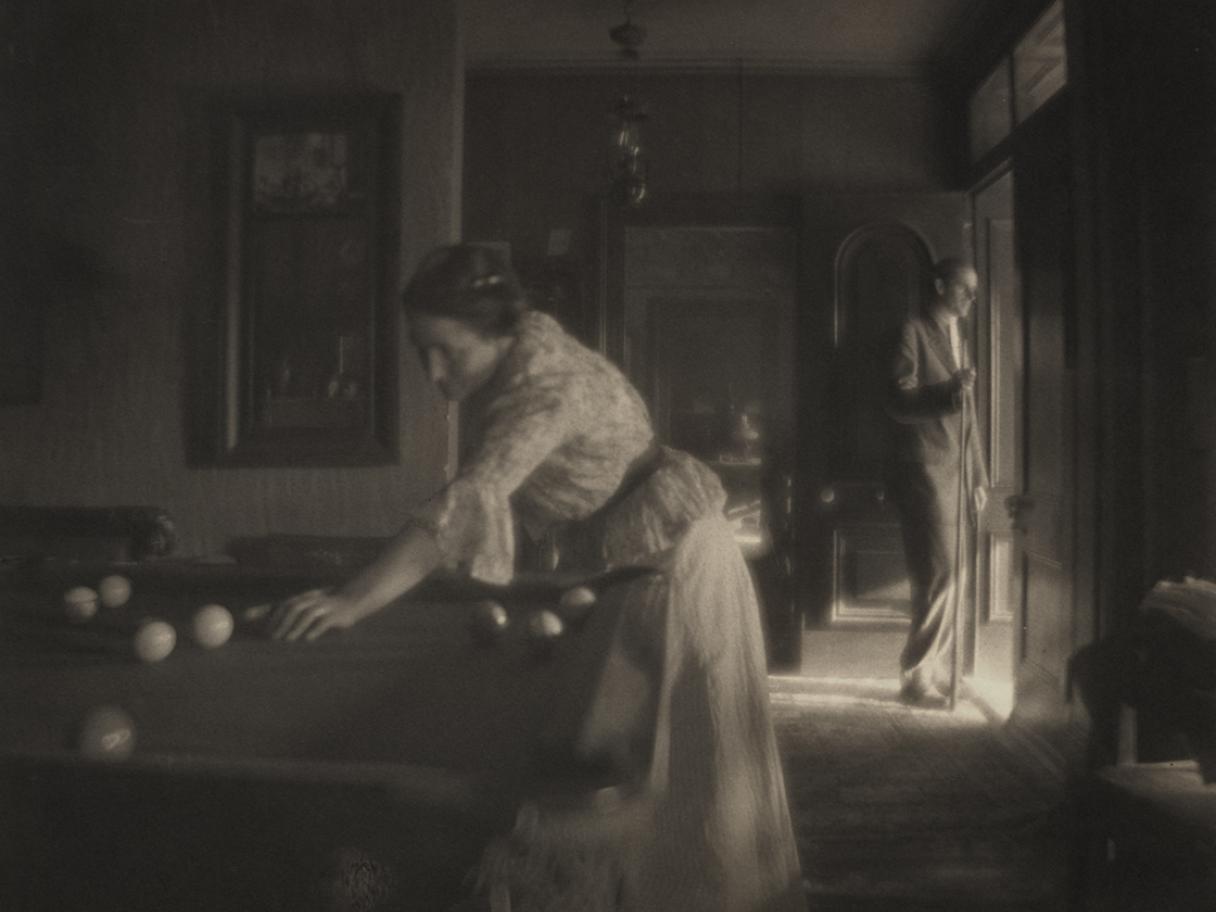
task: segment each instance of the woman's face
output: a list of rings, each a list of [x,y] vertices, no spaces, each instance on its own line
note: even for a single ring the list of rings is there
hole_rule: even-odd
[[[461,320],[441,316],[417,315],[412,318],[410,332],[412,340],[429,379],[449,401],[461,401],[477,390],[492,376],[513,340],[510,336],[502,337],[486,336]]]

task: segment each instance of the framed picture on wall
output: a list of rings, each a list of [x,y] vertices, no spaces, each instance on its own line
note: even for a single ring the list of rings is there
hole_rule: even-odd
[[[399,213],[399,99],[383,94],[324,98],[212,102],[211,111],[214,186],[221,256],[212,388],[207,414],[210,442],[203,445],[216,463],[232,465],[353,465],[385,463],[395,460],[397,261]]]

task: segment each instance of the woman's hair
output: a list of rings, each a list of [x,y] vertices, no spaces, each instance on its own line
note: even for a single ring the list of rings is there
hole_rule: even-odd
[[[529,308],[527,297],[517,276],[504,256],[494,248],[473,244],[457,244],[437,248],[424,258],[403,293],[402,302],[407,316],[424,315],[460,320],[487,337],[514,335],[521,317]]]

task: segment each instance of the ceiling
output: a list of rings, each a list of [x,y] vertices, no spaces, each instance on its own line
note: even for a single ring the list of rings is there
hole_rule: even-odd
[[[958,53],[958,47],[988,24],[1027,4],[1021,0],[633,0],[632,20],[648,32],[641,50],[644,65],[731,66],[740,64],[856,72],[918,71]],[[607,32],[625,19],[623,0],[462,0],[466,62],[470,67],[515,66],[609,66],[621,63]]]

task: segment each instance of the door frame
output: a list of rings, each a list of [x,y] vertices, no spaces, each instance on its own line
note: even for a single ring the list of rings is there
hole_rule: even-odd
[[[847,510],[846,503],[859,494],[887,503],[883,484],[839,485],[834,477],[825,441],[828,431],[820,407],[829,385],[829,355],[821,350],[833,339],[841,253],[858,232],[873,226],[897,225],[910,231],[924,247],[930,265],[943,257],[963,255],[966,249],[967,195],[961,191],[921,190],[845,190],[803,192],[803,296],[799,318],[800,380],[799,462],[797,488],[802,508],[797,518],[804,571],[800,577],[800,593],[805,606],[808,630],[850,631],[860,634],[889,634],[908,630],[908,620],[888,617],[840,620],[833,613],[837,561],[836,536],[831,527]],[[897,519],[885,524],[898,530]]]
[[[1011,713],[1016,694],[1022,592],[1020,587],[1021,541],[1016,528],[1001,528],[1011,541],[1008,564],[1009,618],[993,618],[996,588],[992,526],[1007,527],[1011,525],[1004,501],[993,483],[984,517],[975,525],[971,611],[964,621],[963,665],[979,698],[1004,718]],[[1012,242],[1014,292],[1008,306],[1015,310],[1014,337],[1009,340],[1021,353],[1024,347],[1023,307],[1016,225],[1016,171],[1013,156],[1004,157],[972,184],[967,193],[970,213],[970,259],[978,272],[983,292],[976,306],[974,349],[981,376],[977,385],[977,414],[984,437],[984,450],[992,482],[997,482],[996,446],[1000,430],[994,407],[999,391],[993,381],[997,376],[995,362],[1002,348],[998,334],[1000,323],[992,305],[988,254],[981,249],[980,215],[976,198],[1007,177],[1011,182],[1009,205],[1014,228]],[[980,635],[981,625],[1008,622],[1008,668],[1003,671],[999,689],[992,689],[993,680],[982,674]],[[1024,444],[1022,375],[1010,378],[1018,395],[1010,441],[1002,441],[1014,457],[1010,480],[1014,496],[1021,494],[1022,450]]]

